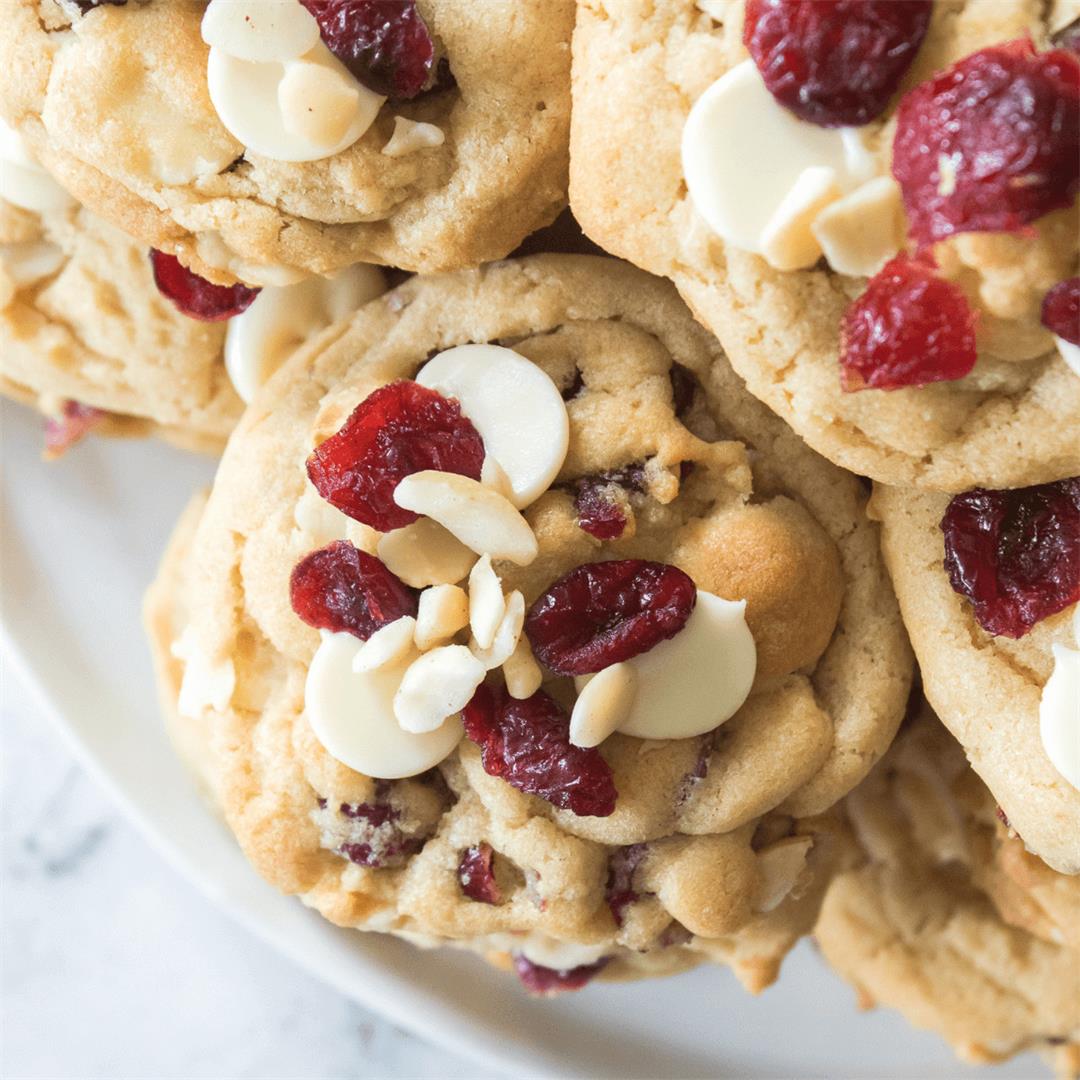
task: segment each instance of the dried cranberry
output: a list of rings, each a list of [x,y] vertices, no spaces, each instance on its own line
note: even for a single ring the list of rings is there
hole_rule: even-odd
[[[975,489],[953,497],[941,522],[945,548],[944,564],[954,591],[970,599],[976,620],[988,633],[1019,639],[1037,622],[1080,600],[1080,476],[1058,482],[1013,490]]]
[[[619,539],[627,526],[627,518],[624,509],[612,495],[610,484],[597,477],[590,477],[580,482],[575,499],[575,512],[578,525],[585,532],[602,541]]]
[[[608,877],[605,892],[605,898],[617,925],[621,927],[624,920],[625,909],[639,898],[639,893],[633,889],[633,877],[647,850],[647,844],[639,843],[618,849],[610,856]]]
[[[240,314],[250,306],[261,290],[240,284],[229,286],[215,285],[183,266],[175,256],[153,249],[150,255],[155,284],[160,292],[183,314],[201,321],[223,321]]]
[[[458,877],[463,893],[472,900],[492,905],[496,905],[502,902],[502,894],[493,872],[493,862],[494,852],[490,844],[482,842],[469,848],[462,854],[458,869]]]
[[[747,0],[743,39],[769,90],[779,103],[802,119],[823,127],[856,126],[867,123],[882,114],[919,48],[931,19],[932,0],[773,0]]]
[[[541,595],[529,611],[524,628],[537,658],[558,674],[575,676],[590,673],[645,652],[682,630],[696,603],[696,588],[690,576],[672,565],[635,559],[584,564],[572,570]]]
[[[104,410],[69,399],[62,403],[59,417],[46,418],[44,429],[44,457],[48,460],[56,459],[87,436],[107,418],[108,413]]]
[[[293,609],[303,621],[316,628],[349,633],[365,641],[378,629],[404,616],[415,616],[417,612],[417,594],[397,578],[378,558],[357,549],[348,541],[336,541],[309,554],[294,567],[290,580],[290,598]]]
[[[840,360],[843,390],[852,391],[868,388],[889,389],[959,379],[970,372],[976,361],[975,316],[963,292],[955,285],[936,276],[931,265],[901,254],[886,264],[869,282],[865,292],[847,308],[842,320]]]
[[[1080,61],[1062,49],[1037,54],[1028,39],[982,49],[912,90],[900,102],[893,148],[893,173],[901,187],[911,235],[921,248],[961,231],[1016,231],[1053,210],[1070,205],[1080,188]]]
[[[501,778],[519,790],[542,798],[559,808],[567,809],[580,816],[606,817],[614,812],[617,795],[611,769],[598,750],[575,747],[569,740],[569,717],[555,701],[541,690],[525,700],[512,699],[502,687],[490,688],[482,684],[462,714],[466,735],[481,747],[483,767],[488,774]]]
[[[74,0],[75,5],[79,9],[80,13],[84,15],[95,8],[102,5],[117,6],[125,6],[128,0]]]
[[[1058,337],[1080,347],[1080,277],[1075,277],[1060,283],[1048,292],[1043,301],[1041,320],[1043,325]]]
[[[545,967],[534,963],[521,954],[515,954],[514,959],[515,970],[522,984],[529,993],[539,996],[552,997],[564,992],[581,990],[608,962],[608,958],[603,958],[591,964],[560,970]]]
[[[402,865],[409,856],[421,848],[423,838],[431,829],[425,826],[420,830],[405,831],[400,825],[401,813],[388,802],[390,786],[381,780],[376,789],[376,803],[340,804],[336,813],[327,809],[326,799],[318,799],[320,809],[316,819],[322,831],[324,843],[337,853],[357,865],[372,868],[383,868]]]
[[[322,39],[327,47],[363,85],[378,94],[398,100],[407,100],[417,96],[433,82],[434,43],[427,26],[417,9],[415,0],[300,0],[318,22]]]
[[[482,439],[470,421],[462,415],[458,402],[416,383],[404,380],[379,388],[360,403],[337,432],[321,444],[308,458],[307,473],[322,497],[350,517],[385,532],[416,522],[418,515],[397,506],[393,493],[401,479],[418,471],[433,470],[460,474],[479,480],[485,453]]]

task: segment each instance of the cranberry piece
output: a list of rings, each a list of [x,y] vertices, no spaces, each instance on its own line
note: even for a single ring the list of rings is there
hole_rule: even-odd
[[[326,799],[318,799],[319,809],[316,819],[322,831],[324,845],[329,846],[337,854],[358,865],[370,868],[382,868],[402,865],[409,856],[421,848],[423,837],[430,829],[423,825],[423,833],[413,830],[409,833],[400,826],[401,813],[388,802],[391,788],[389,782],[379,781],[376,786],[375,803],[340,804],[336,813],[327,809]]]
[[[502,894],[493,871],[493,862],[494,852],[492,846],[483,842],[469,848],[462,854],[458,869],[458,877],[463,893],[469,898],[475,901],[492,905],[501,904]]]
[[[44,456],[48,461],[58,458],[88,435],[107,418],[108,413],[104,410],[69,399],[62,403],[59,417],[49,417],[45,420],[44,431]]]
[[[1080,347],[1080,277],[1075,277],[1060,283],[1050,290],[1045,297],[1042,306],[1041,320],[1043,325],[1058,337]]]
[[[261,290],[240,284],[229,286],[215,285],[183,266],[175,256],[153,249],[150,255],[155,283],[160,293],[172,302],[181,313],[201,321],[224,321],[241,313],[249,307]]]
[[[588,477],[580,483],[575,499],[575,509],[578,525],[585,532],[602,541],[618,539],[623,533],[627,525],[627,519],[624,509],[610,496],[610,484],[599,477]]]
[[[125,6],[128,0],[74,0],[76,6],[79,10],[80,14],[84,15],[95,8],[103,5],[116,6]]]
[[[842,319],[840,359],[843,390],[854,391],[867,388],[890,389],[958,379],[969,373],[976,362],[975,315],[962,291],[955,285],[936,276],[930,264],[901,254],[889,262],[870,280],[864,293],[848,307]]]
[[[952,498],[941,523],[945,548],[945,565],[953,590],[971,600],[976,620],[987,633],[1019,639],[1037,622],[1080,600],[1080,476],[1058,482],[1013,490],[974,489]]]
[[[646,843],[638,843],[618,849],[611,856],[609,862],[609,872],[605,892],[605,898],[617,925],[622,927],[626,908],[632,903],[639,899],[639,894],[633,889],[633,877],[647,850]]]
[[[521,954],[515,954],[514,959],[515,970],[522,984],[529,993],[537,996],[552,997],[561,993],[580,990],[608,963],[608,958],[603,958],[591,964],[560,970],[545,967],[534,963]]]
[[[868,123],[883,113],[925,36],[932,10],[931,0],[775,0],[747,0],[743,39],[771,94],[783,106],[802,119],[823,127],[856,126]]]
[[[512,699],[502,687],[492,688],[482,684],[462,714],[465,732],[481,749],[483,766],[487,774],[501,778],[519,790],[542,798],[559,808],[567,809],[580,816],[606,817],[613,813],[617,796],[611,769],[598,750],[577,747],[569,742],[569,717],[555,701],[541,690],[525,700]]]
[[[293,609],[303,621],[318,629],[350,633],[365,641],[378,629],[404,616],[416,616],[418,606],[417,593],[402,582],[377,558],[357,549],[348,541],[336,541],[309,554],[294,567],[290,580],[290,598]]]
[[[1038,54],[1028,39],[982,49],[912,90],[900,101],[893,147],[893,174],[901,186],[910,234],[922,248],[956,233],[971,231],[1016,231],[1053,210],[1070,205],[1080,188],[1080,60],[1062,49]]]
[[[379,388],[360,403],[337,432],[317,447],[307,460],[307,474],[322,497],[350,517],[385,532],[416,522],[418,515],[399,507],[394,500],[394,489],[403,478],[419,471],[434,470],[455,473],[479,480],[485,453],[482,439],[470,421],[462,415],[458,402],[411,381],[403,380]]]
[[[696,588],[691,578],[673,565],[634,559],[584,564],[567,573],[538,598],[528,614],[524,628],[537,658],[557,674],[574,676],[590,673],[645,652],[682,630],[696,603]]]
[[[435,52],[433,39],[413,0],[300,0],[318,22],[322,39],[327,47],[363,85],[378,94],[397,100],[407,100],[417,96],[432,83]]]

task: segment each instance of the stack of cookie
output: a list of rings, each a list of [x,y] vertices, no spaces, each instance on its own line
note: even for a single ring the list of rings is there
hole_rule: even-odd
[[[539,994],[719,961],[756,992],[776,979],[785,953],[815,926],[827,957],[857,987],[984,1059],[1051,1043],[1064,1069],[1080,1056],[1080,786],[1080,209],[1080,4],[1010,0],[494,0],[4,0],[0,58],[0,309],[2,389],[47,413],[47,452],[57,456],[86,435],[160,433],[187,446],[224,451],[212,491],[194,497],[147,599],[147,623],[174,741],[260,873],[339,925],[479,951]],[[911,638],[927,699],[958,743],[913,693]]]

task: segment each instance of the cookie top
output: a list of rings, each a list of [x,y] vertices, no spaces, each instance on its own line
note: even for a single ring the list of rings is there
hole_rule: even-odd
[[[569,46],[574,4],[566,0],[477,5],[466,0],[403,2],[378,51],[378,28],[352,24],[358,15],[329,0],[291,5],[269,18],[256,2],[79,4],[55,0],[22,0],[10,4],[0,57],[10,75],[0,91],[0,113],[27,138],[43,161],[87,206],[214,281],[276,284],[287,271],[326,274],[361,260],[421,271],[457,268],[504,256],[565,204],[569,110]],[[418,58],[423,78],[404,70]]]
[[[960,748],[933,716],[924,715],[903,731],[884,760],[844,804],[866,861],[864,866],[840,875],[829,889],[815,934],[828,962],[857,989],[867,1005],[880,1002],[900,1010],[913,1024],[939,1032],[968,1061],[995,1061],[1026,1049],[1043,1050],[1066,1075],[1080,1063],[1080,1004],[1076,972],[1080,902],[1080,879],[1056,874],[1027,853],[996,815],[994,799],[966,764]]]
[[[1016,566],[1025,562],[1048,573],[1047,581],[1034,582],[1032,592],[1052,597],[1052,577],[1067,587],[1070,567],[1075,592],[1078,563],[1071,547],[1057,554],[1059,573],[1053,573],[1054,552],[1041,550],[1031,539],[1080,537],[1073,520],[1039,516],[1039,497],[1062,487],[1051,485],[1014,494],[974,493],[956,498],[877,486],[871,511],[882,520],[882,543],[906,624],[920,665],[926,695],[941,719],[961,744],[972,765],[1028,847],[1059,872],[1080,873],[1080,794],[1067,757],[1068,745],[1076,746],[1076,693],[1054,706],[1055,687],[1076,661],[1077,604],[1072,602],[1038,619],[1019,638],[985,628],[994,608],[980,611],[969,595],[954,590],[945,564],[947,538],[941,524],[951,508],[950,545],[954,559],[966,551],[953,576],[982,583],[988,592],[1016,587],[1004,574],[989,583],[993,555]],[[996,529],[1000,534],[999,553],[982,551],[980,538]],[[986,512],[959,520],[956,512],[976,500]],[[1064,502],[1080,518],[1080,498],[1073,489]],[[1059,756],[1055,733],[1060,730],[1067,755]]]
[[[574,46],[571,203],[586,232],[609,250],[674,281],[698,317],[717,334],[746,385],[822,454],[848,469],[892,484],[955,492],[977,484],[1015,487],[1080,473],[1080,378],[1039,319],[1046,291],[1077,274],[1076,148],[1064,150],[1063,200],[1019,231],[958,231],[884,271],[880,264],[910,242],[900,187],[891,176],[899,97],[975,51],[1031,36],[1041,50],[1080,12],[1074,3],[936,1],[931,5],[878,5],[902,22],[924,6],[930,22],[903,39],[910,67],[895,74],[900,95],[885,89],[881,114],[836,129],[802,119],[771,96],[743,42],[743,0],[669,0],[647,5],[585,0],[579,6]],[[867,326],[890,326],[888,299],[903,291],[906,297],[899,323],[912,364],[925,360],[930,338],[945,339],[942,354],[974,369],[913,373],[911,380],[948,379],[886,390],[841,366],[841,327],[847,318],[852,343]],[[932,279],[935,298],[915,320],[921,279]],[[964,184],[967,157],[958,152],[953,187]],[[792,48],[815,40],[804,26],[789,37]],[[868,277],[877,271],[881,292],[867,291]],[[1018,63],[1037,68],[1043,62],[1025,55]],[[859,86],[875,82],[873,71],[863,71]],[[944,316],[945,298],[962,316]],[[864,388],[845,392],[841,377]],[[1074,132],[1076,120],[1062,120],[1062,131]],[[1071,79],[1074,59],[1059,60]],[[939,180],[947,200],[951,179]],[[824,249],[845,272],[821,257]],[[1066,105],[1075,111],[1075,86]]]
[[[634,950],[675,947],[728,960],[752,988],[766,985],[814,910],[820,868],[836,859],[831,823],[819,816],[860,779],[890,741],[906,701],[911,662],[858,482],[821,460],[743,390],[713,339],[695,324],[670,287],[611,259],[540,256],[403,284],[298,351],[257,396],[230,443],[194,543],[187,601],[191,615],[175,649],[184,661],[183,709],[207,721],[222,807],[247,854],[266,877],[341,924],[506,950],[507,935],[537,935],[591,949],[591,962]],[[539,601],[570,573],[591,574],[594,602],[548,603],[548,616],[585,608],[607,629],[570,635],[587,651],[615,626],[625,659],[579,668],[599,672],[570,744],[570,710],[590,686],[571,681],[550,621],[538,630]],[[374,528],[359,521],[382,477],[366,482],[341,455],[371,435],[382,465],[437,451],[463,476],[406,468],[387,516],[409,503],[432,516]],[[645,688],[688,693],[677,706],[615,717],[648,737],[603,731],[584,739],[585,719],[601,726],[651,653],[663,662],[630,690],[635,708]],[[445,701],[433,720],[408,678],[415,665],[443,664],[423,683],[460,702],[469,738]],[[437,607],[453,635],[418,658],[412,644]],[[706,686],[705,725],[675,732],[669,722],[703,706],[692,684]],[[332,475],[343,479],[350,520],[319,496]],[[402,442],[419,412],[452,434]],[[560,411],[567,425],[559,452],[539,431]],[[494,404],[468,381],[472,369],[507,396]],[[363,603],[337,605],[358,565]],[[484,662],[460,699],[462,665],[470,654]],[[380,755],[381,779],[343,764]],[[429,389],[441,368],[463,404]],[[548,473],[529,492],[518,484],[541,458]],[[358,692],[367,696],[365,728],[351,720]],[[655,619],[672,619],[666,642],[653,637]],[[472,873],[499,902],[476,900]],[[395,686],[409,708],[387,717]],[[481,561],[467,543],[506,555]],[[487,647],[478,640],[493,602]],[[486,465],[464,461],[476,443]],[[344,678],[346,714],[333,693]],[[532,440],[535,460],[514,454]],[[447,358],[467,359],[451,378]]]

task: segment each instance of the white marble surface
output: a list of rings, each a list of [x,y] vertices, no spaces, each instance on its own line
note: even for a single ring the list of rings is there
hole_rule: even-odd
[[[489,1077],[493,1076],[386,1023],[304,974],[217,911],[158,856],[72,758],[59,736],[38,717],[27,694],[10,672],[2,672],[2,893],[0,897],[0,1036],[3,1042],[1,1073],[8,1080],[19,1078],[274,1078]]]

